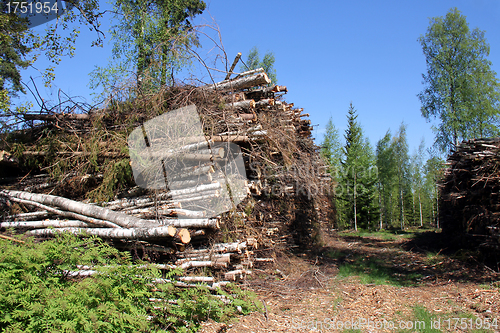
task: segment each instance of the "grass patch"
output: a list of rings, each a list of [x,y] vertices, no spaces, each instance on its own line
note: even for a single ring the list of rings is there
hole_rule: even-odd
[[[403,238],[406,239],[413,238],[417,234],[430,230],[426,229],[420,229],[412,228],[406,230],[392,229],[394,230],[389,229],[377,230],[370,230],[358,229],[358,231],[348,230],[341,231],[337,234],[342,237],[350,237],[373,238],[381,240],[395,240]]]
[[[426,262],[431,265],[439,263],[443,258],[439,253],[433,252],[427,252],[426,255]]]
[[[386,266],[383,260],[363,257],[358,257],[352,261],[344,263],[339,266],[339,271],[337,276],[342,278],[353,277],[357,277],[360,283],[367,284],[403,286],[413,285],[413,283],[420,275],[415,273],[405,274],[401,277],[397,275],[395,271],[391,268]]]
[[[434,314],[429,311],[422,305],[415,305],[413,308],[413,314],[412,318],[404,320],[407,326],[412,325],[413,327],[407,327],[407,329],[401,330],[398,332],[412,332],[435,333],[446,331],[450,331],[455,332],[459,331],[476,332],[490,332],[497,331],[499,326],[500,326],[497,319],[490,319],[488,323],[485,319],[480,319],[471,314],[463,312],[458,312]]]
[[[349,254],[343,251],[337,250],[331,250],[333,251],[329,251],[324,255],[327,257],[333,259],[340,259],[344,258]]]

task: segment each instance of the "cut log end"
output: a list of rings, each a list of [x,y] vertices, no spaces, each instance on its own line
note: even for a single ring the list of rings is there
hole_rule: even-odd
[[[188,230],[189,229],[181,228],[183,229],[179,229],[176,234],[176,238],[177,238],[184,244],[186,244],[190,242],[191,240],[191,236]]]

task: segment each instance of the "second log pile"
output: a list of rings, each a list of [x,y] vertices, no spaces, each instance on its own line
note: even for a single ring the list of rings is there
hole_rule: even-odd
[[[114,240],[124,247],[141,247],[150,252],[166,254],[174,265],[194,265],[203,262],[230,270],[227,280],[242,276],[251,270],[255,250],[304,246],[319,239],[320,229],[328,224],[333,212],[331,205],[331,182],[325,171],[326,167],[311,137],[312,125],[306,113],[281,99],[287,88],[283,86],[269,86],[270,81],[262,69],[242,74],[233,79],[200,87],[185,86],[169,88],[152,97],[138,98],[131,103],[110,103],[110,107],[100,110],[89,110],[84,114],[64,113],[57,109],[23,115],[28,127],[15,133],[29,139],[22,144],[14,143],[1,146],[0,167],[3,171],[0,181],[4,189],[0,193],[3,215],[2,229],[12,227],[38,235],[50,235],[58,231],[81,232]],[[194,163],[181,172],[186,175],[169,183],[170,191],[140,189],[133,182],[127,150],[127,137],[133,129],[164,112],[195,104],[202,120],[205,140],[186,148]],[[227,212],[213,217],[206,209],[207,203],[220,197],[226,186],[214,160],[228,153],[222,148],[214,148],[220,142],[232,142],[241,149],[247,179],[243,193],[230,193],[244,200]],[[209,245],[227,240],[244,239],[249,246],[235,255],[214,252]],[[256,261],[271,261],[271,258],[260,258]]]
[[[454,153],[449,157],[441,185],[440,216],[442,223],[443,232],[470,237],[479,241],[480,245],[490,248],[500,249],[499,243],[500,231],[500,137],[490,139],[477,139],[466,141],[459,145]]]

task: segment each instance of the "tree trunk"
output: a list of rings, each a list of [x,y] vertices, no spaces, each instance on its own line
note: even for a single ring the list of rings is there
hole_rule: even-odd
[[[51,227],[57,228],[78,227],[83,228],[91,226],[87,223],[77,220],[44,220],[42,221],[12,221],[0,222],[0,228],[18,228],[37,229]]]
[[[109,227],[116,228],[120,228],[120,226],[114,223],[108,221],[97,219],[80,214],[68,211],[65,211],[50,207],[46,205],[37,202],[13,197],[9,197],[9,201],[10,200],[28,205],[31,205],[43,209],[48,212],[62,216],[66,217],[75,218],[82,221],[92,224],[96,226]]]
[[[248,110],[255,109],[256,103],[253,99],[247,99],[249,100],[244,100],[230,103],[225,106],[225,109]]]
[[[436,225],[438,230],[440,228],[439,213],[439,192],[437,186],[436,184]]]
[[[174,226],[161,226],[163,227],[147,228],[133,228],[129,229],[109,228],[69,228],[47,229],[32,230],[28,233],[35,235],[53,235],[56,233],[69,232],[75,234],[85,234],[98,236],[103,238],[116,239],[159,239],[167,237],[178,239],[184,244],[189,243],[190,239],[189,232],[185,229],[181,229],[177,230]]]
[[[42,204],[54,206],[79,214],[114,223],[125,228],[145,228],[158,226],[158,224],[154,223],[105,208],[93,205],[86,204],[61,197],[43,194],[35,194],[21,191],[1,190],[0,195],[38,202]]]
[[[423,220],[422,207],[421,198],[421,194],[420,191],[418,197],[419,201],[419,205],[420,219],[420,226],[423,227]]]
[[[197,219],[175,219],[167,220],[165,221],[165,225],[169,225],[173,226],[177,228],[193,228],[191,229],[200,228],[212,228],[216,229],[220,228],[219,222],[218,219],[199,218]]]
[[[400,218],[401,230],[404,230],[404,210],[403,195],[403,191],[401,186],[400,188]]]
[[[266,85],[271,83],[271,81],[265,73],[257,73],[257,74],[250,76],[235,79],[227,81],[223,81],[215,84],[202,87],[202,89],[223,91],[224,90],[239,90],[261,85]]]
[[[356,173],[354,173],[354,186],[353,191],[354,209],[354,223],[355,231],[357,231],[357,213],[356,196]]]
[[[379,215],[380,219],[379,224],[379,230],[382,230],[383,228],[383,211],[384,207],[382,207],[382,193],[380,189],[379,190],[379,204],[380,210]]]
[[[41,120],[45,121],[60,120],[88,120],[90,119],[90,115],[86,114],[23,114],[23,118],[26,120]]]

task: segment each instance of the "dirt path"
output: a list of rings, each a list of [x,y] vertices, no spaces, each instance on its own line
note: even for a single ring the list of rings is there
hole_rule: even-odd
[[[266,306],[262,313],[254,313],[240,318],[238,322],[228,326],[212,322],[207,322],[201,332],[333,332],[340,331],[363,332],[442,332],[476,331],[480,328],[489,328],[488,332],[500,332],[500,276],[472,259],[468,253],[456,253],[452,256],[426,250],[425,246],[402,235],[381,237],[374,235],[362,237],[346,235],[342,237],[329,237],[325,239],[325,246],[320,253],[312,258],[291,256],[277,258],[274,267],[254,268],[254,279],[247,281],[247,287],[256,293]]]

